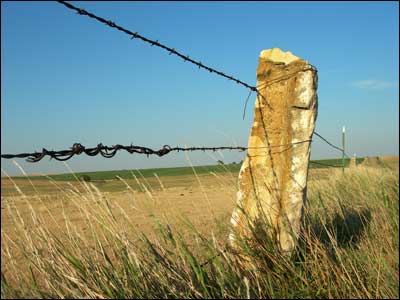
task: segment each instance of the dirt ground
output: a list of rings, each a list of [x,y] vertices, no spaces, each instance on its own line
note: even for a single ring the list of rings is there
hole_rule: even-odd
[[[158,219],[171,225],[178,224],[185,218],[198,228],[207,232],[212,228],[216,229],[216,222],[228,224],[236,200],[237,182],[237,174],[228,173],[193,176],[175,176],[156,178],[148,178],[132,179],[124,181],[115,180],[104,182],[94,182],[88,185],[80,182],[52,182],[48,180],[35,180],[31,183],[27,180],[14,180],[14,182],[7,178],[2,178],[1,185],[1,227],[4,232],[11,232],[14,225],[12,217],[17,215],[15,208],[28,225],[32,222],[30,207],[31,205],[37,213],[43,214],[45,221],[50,223],[53,228],[60,227],[58,231],[65,231],[65,216],[69,219],[71,223],[84,231],[88,231],[88,225],[85,220],[81,207],[88,207],[93,214],[95,210],[101,210],[104,205],[100,205],[102,201],[108,200],[109,205],[116,218],[122,220],[122,213],[126,215],[138,232],[151,234],[155,226],[154,220]],[[323,170],[314,170],[321,174],[327,173]]]
[[[172,226],[177,225],[185,218],[191,222],[201,231],[208,234],[213,230],[218,230],[218,224],[228,224],[236,200],[237,182],[237,174],[231,173],[211,174],[195,176],[177,176],[131,179],[124,181],[116,180],[87,183],[43,180],[35,180],[31,183],[27,180],[20,179],[12,181],[8,178],[1,178],[1,224],[2,232],[12,234],[13,230],[13,218],[18,218],[18,213],[27,225],[32,223],[30,207],[43,216],[44,220],[61,235],[66,230],[65,223],[66,218],[75,226],[85,232],[89,232],[85,214],[90,213],[97,217],[109,207],[118,222],[124,227],[124,222],[130,222],[137,234],[141,232],[152,234],[157,219]],[[309,184],[328,178],[332,169],[309,169]],[[393,162],[393,158],[386,158],[385,161]]]
[[[126,221],[123,217],[127,217],[137,231],[151,234],[156,224],[154,220],[158,219],[171,225],[178,224],[185,217],[197,228],[202,228],[206,232],[216,219],[228,221],[234,205],[236,189],[234,174],[212,175],[165,177],[159,181],[155,178],[141,179],[122,182],[117,180],[99,184],[95,182],[89,185],[79,182],[69,183],[65,182],[33,181],[33,186],[26,180],[15,180],[15,184],[8,179],[2,178],[1,215],[1,225],[2,231],[11,233],[13,229],[13,217],[18,216],[16,210],[28,226],[32,223],[30,205],[37,212],[43,215],[44,220],[61,234],[66,229],[64,225],[66,216],[73,225],[85,232],[89,230],[84,211],[86,207],[92,215],[100,215],[106,200],[117,220]]]

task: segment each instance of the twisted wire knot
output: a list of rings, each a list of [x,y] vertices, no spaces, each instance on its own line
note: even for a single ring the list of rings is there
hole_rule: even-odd
[[[85,147],[79,143],[74,143],[72,147],[71,148],[73,153],[78,155],[84,152],[85,152]]]
[[[166,155],[167,154],[172,150],[170,146],[168,145],[164,145],[162,149],[158,150],[156,154],[161,157],[162,156]]]

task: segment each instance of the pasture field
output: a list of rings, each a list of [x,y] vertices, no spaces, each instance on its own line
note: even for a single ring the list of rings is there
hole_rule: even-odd
[[[229,172],[235,173],[239,172],[241,165],[240,163],[232,163],[230,164],[210,165],[204,166],[184,167],[166,168],[146,169],[136,170],[138,169],[128,170],[118,170],[94,172],[77,172],[73,174],[68,173],[64,174],[49,175],[50,178],[56,181],[69,181],[73,180],[77,177],[80,178],[85,175],[89,176],[93,180],[97,181],[104,180],[111,180],[116,179],[116,176],[125,179],[130,179],[134,177],[154,177],[154,172],[160,177],[193,175],[194,171],[197,174],[224,173]],[[341,167],[342,163],[342,159],[326,159],[324,160],[317,160],[311,161],[310,168],[326,168],[326,166],[316,164],[319,163]],[[39,176],[29,176],[29,180],[47,180],[47,177],[37,175]],[[349,165],[350,160],[346,157],[345,162],[345,168]],[[357,158],[357,165],[363,162],[364,158]],[[12,178],[24,180],[28,178],[17,176]]]
[[[90,174],[91,182],[77,181],[81,174],[44,177],[14,178],[3,177],[1,183],[1,298],[236,298],[399,298],[399,180],[398,157],[382,157],[379,162],[346,169],[344,176],[339,168],[310,167],[307,200],[303,229],[296,252],[289,258],[283,257],[267,242],[264,232],[254,232],[256,244],[243,241],[243,250],[253,261],[254,269],[244,268],[239,258],[227,245],[230,217],[235,204],[239,164],[188,168],[158,169],[121,173],[98,172]]]
[[[140,180],[144,180],[153,189],[161,189],[158,178],[162,177],[163,184],[167,187],[177,187],[190,185],[195,178],[194,174],[201,176],[204,175],[212,175],[213,177],[225,174],[236,177],[240,169],[241,164],[225,164],[223,165],[216,165],[172,168],[123,170],[92,172],[79,172],[72,174],[60,174],[44,176],[30,176],[26,177],[20,176],[12,178],[25,195],[46,194],[58,192],[50,182],[55,180],[60,187],[66,187],[70,183],[78,188],[83,185],[77,184],[77,179],[86,176],[90,176],[90,182],[96,186],[102,192],[121,192],[125,190],[126,186],[122,184],[118,177],[127,181],[131,188],[137,191],[143,191],[143,188],[136,178]],[[311,179],[315,178],[314,174],[318,174],[320,179],[326,172],[326,165],[337,166],[341,167],[342,159],[311,160],[310,169],[321,169],[321,172],[311,172]],[[1,187],[3,195],[12,195],[17,192],[13,184],[7,180],[2,180],[2,185]],[[391,168],[396,168],[391,159],[388,164]],[[361,164],[364,159],[359,157],[356,164]],[[345,166],[348,167],[349,163],[349,159],[345,159]],[[29,180],[35,183],[30,184]]]

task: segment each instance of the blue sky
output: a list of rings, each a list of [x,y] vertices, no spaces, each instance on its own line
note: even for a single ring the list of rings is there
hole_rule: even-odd
[[[1,153],[32,152],[44,148],[51,150],[68,149],[75,141],[91,148],[101,142],[105,145],[130,144],[159,148],[166,144],[173,146],[195,146],[246,145],[253,117],[254,94],[249,103],[245,119],[242,120],[243,107],[248,93],[247,89],[223,78],[199,69],[165,52],[108,27],[85,16],[80,16],[56,2],[15,2],[1,1]],[[128,29],[172,47],[203,63],[254,85],[259,52],[265,49],[277,47],[306,59],[319,69],[319,108],[316,130],[334,143],[341,144],[341,129],[344,124],[347,130],[347,152],[358,156],[375,155],[399,155],[399,4],[395,2],[136,2],[93,2],[84,1],[71,3],[112,21]],[[188,166],[189,162],[183,153],[170,154],[162,158],[134,155],[120,152],[112,159],[82,155],[67,162],[74,171],[84,171],[182,166]],[[221,153],[189,153],[189,159],[193,165],[212,164],[220,158],[226,162],[240,161],[245,153],[225,151]],[[68,171],[63,163],[46,158],[34,164],[17,159],[27,173],[56,173]],[[339,153],[315,137],[312,146],[312,159],[339,157]],[[12,175],[20,173],[9,160],[1,159],[2,168]]]

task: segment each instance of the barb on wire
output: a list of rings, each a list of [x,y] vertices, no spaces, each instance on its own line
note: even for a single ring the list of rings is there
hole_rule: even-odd
[[[131,154],[135,153],[148,155],[156,155],[161,157],[173,151],[207,151],[230,150],[235,150],[244,151],[249,149],[262,148],[268,148],[266,147],[247,147],[237,146],[233,147],[231,146],[209,147],[175,147],[173,148],[168,145],[164,145],[161,149],[155,150],[145,147],[132,145],[128,146],[125,146],[118,144],[111,147],[100,144],[92,148],[86,148],[79,143],[74,143],[70,150],[52,151],[43,148],[41,152],[14,154],[2,154],[1,157],[6,159],[17,158],[25,158],[29,162],[39,162],[43,157],[48,156],[60,161],[65,161],[71,158],[75,155],[79,155],[83,153],[90,156],[94,156],[99,154],[106,158],[114,157],[118,150],[125,150]],[[280,145],[273,145],[269,147],[285,147],[308,142],[312,140],[304,140],[306,141],[295,142],[290,144]]]
[[[188,56],[184,55],[173,48],[164,45],[160,43],[156,40],[152,40],[145,37],[135,32],[126,29],[118,25],[111,21],[105,19],[87,11],[83,9],[77,7],[65,1],[57,1],[72,10],[75,10],[78,14],[87,16],[96,20],[110,27],[114,28],[127,34],[131,36],[131,39],[136,38],[148,43],[152,46],[156,46],[165,50],[171,55],[172,54],[181,58],[185,61],[193,64],[212,73],[219,75],[235,82],[253,91],[256,91],[256,87],[248,84],[232,76],[226,74],[213,68],[207,66],[203,64],[199,61],[195,61]]]

